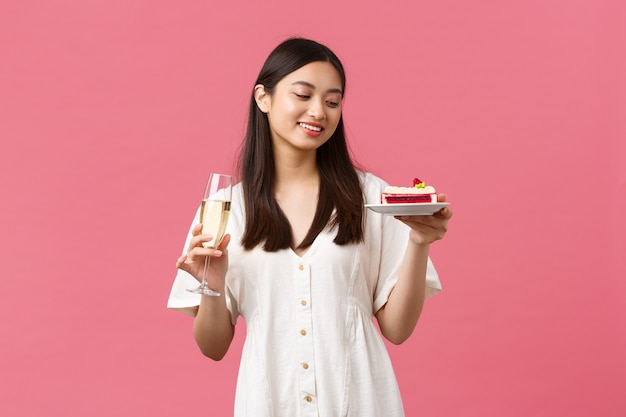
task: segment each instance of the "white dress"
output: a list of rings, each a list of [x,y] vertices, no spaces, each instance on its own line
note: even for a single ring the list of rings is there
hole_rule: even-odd
[[[405,415],[393,368],[380,334],[373,323],[373,316],[385,303],[397,279],[398,271],[408,240],[408,227],[391,216],[385,216],[366,210],[365,242],[343,246],[334,245],[332,231],[321,233],[302,258],[290,249],[267,253],[258,247],[247,252],[238,244],[244,228],[244,213],[241,185],[234,186],[228,231],[233,237],[229,246],[229,268],[226,280],[226,300],[234,324],[240,314],[245,319],[247,332],[243,349],[236,391],[235,417],[397,417]],[[199,305],[200,296],[184,290],[197,286],[197,281],[184,271],[179,270],[174,282],[167,307],[176,309]],[[386,183],[371,174],[360,174],[367,203],[378,203]],[[426,298],[442,289],[437,274],[429,258],[426,282]],[[198,223],[197,216],[192,225]]]

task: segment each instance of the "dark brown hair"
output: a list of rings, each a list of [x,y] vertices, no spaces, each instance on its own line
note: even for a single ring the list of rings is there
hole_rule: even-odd
[[[289,248],[292,240],[291,228],[287,218],[280,208],[274,196],[275,169],[268,116],[259,109],[252,93],[250,103],[247,127],[238,167],[243,188],[246,219],[244,235],[241,242],[246,250],[261,244],[266,252]],[[334,241],[338,246],[363,241],[363,194],[357,172],[347,146],[342,116],[335,131],[329,140],[317,149],[316,161],[320,176],[319,198],[313,223],[303,241],[299,244],[298,249],[309,247],[317,236],[327,227],[338,230]],[[328,62],[336,68],[341,78],[342,90],[345,94],[345,72],[339,59],[328,47],[311,40],[300,38],[292,38],[283,42],[272,51],[264,64],[254,85],[262,84],[271,96],[278,81],[292,72],[312,62]]]

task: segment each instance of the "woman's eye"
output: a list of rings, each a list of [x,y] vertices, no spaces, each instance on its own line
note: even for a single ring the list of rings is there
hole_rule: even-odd
[[[325,102],[331,107],[335,107],[339,106],[339,103],[338,102],[330,101]]]
[[[296,96],[301,99],[309,99],[310,97],[309,95],[303,94],[299,94],[295,93]]]

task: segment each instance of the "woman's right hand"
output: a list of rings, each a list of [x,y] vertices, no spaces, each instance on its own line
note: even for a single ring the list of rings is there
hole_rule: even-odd
[[[225,235],[217,248],[205,248],[203,244],[211,241],[213,237],[209,235],[202,235],[202,224],[197,224],[192,230],[192,238],[186,253],[179,257],[176,263],[177,268],[181,269],[189,273],[201,282],[204,269],[205,257],[210,256],[210,264],[207,270],[207,282],[210,288],[219,292],[223,292],[226,273],[228,269],[228,258],[227,249],[230,239],[230,235]]]

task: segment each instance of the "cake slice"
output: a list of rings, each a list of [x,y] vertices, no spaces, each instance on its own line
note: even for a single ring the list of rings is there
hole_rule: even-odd
[[[437,202],[437,195],[434,187],[425,185],[425,183],[417,178],[415,178],[413,182],[413,187],[388,186],[381,195],[381,204],[401,204],[424,203],[433,203]]]

